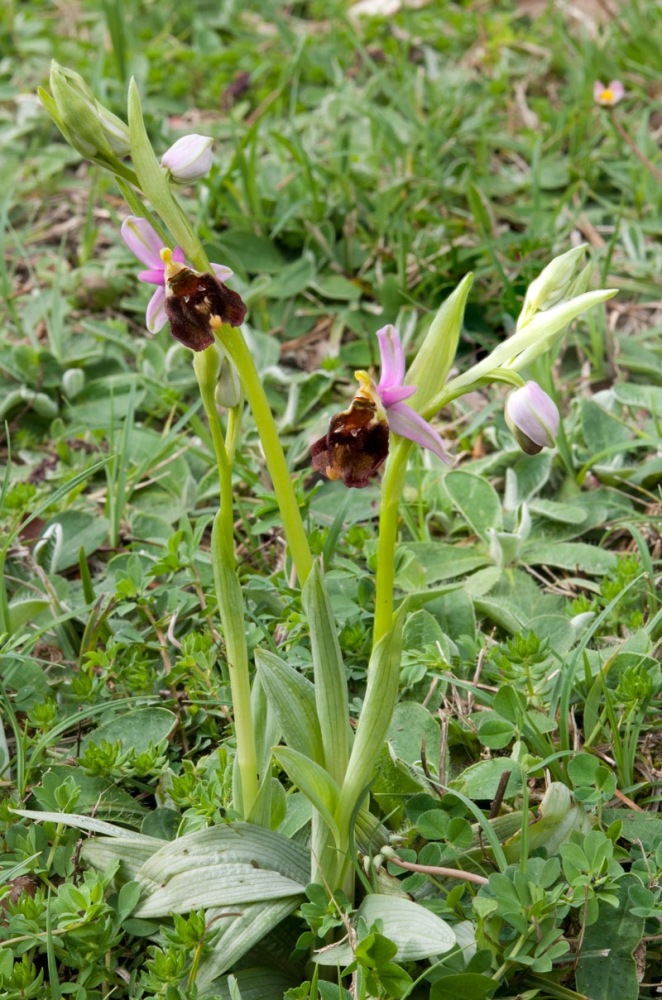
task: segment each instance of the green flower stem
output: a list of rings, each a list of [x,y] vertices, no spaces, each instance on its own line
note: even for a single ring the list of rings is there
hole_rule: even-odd
[[[257,756],[251,706],[248,654],[244,626],[244,603],[236,571],[233,537],[233,500],[231,468],[215,403],[215,389],[218,359],[214,346],[194,355],[194,367],[211,432],[218,469],[220,494],[220,508],[215,518],[212,536],[212,559],[217,596],[224,637],[232,695],[237,747],[237,762],[240,779],[241,799],[235,806],[244,818],[248,817],[258,794]]]
[[[245,396],[252,411],[261,441],[267,465],[282,518],[284,531],[299,582],[302,587],[312,570],[312,557],[307,537],[277,428],[258,372],[251,354],[240,330],[224,324],[218,334],[220,342],[237,369]]]
[[[390,631],[393,623],[393,597],[395,573],[395,551],[397,540],[399,506],[405,483],[407,460],[413,444],[405,439],[399,439],[388,459],[382,484],[382,497],[380,509],[377,557],[375,613],[373,633],[373,649],[384,635]]]

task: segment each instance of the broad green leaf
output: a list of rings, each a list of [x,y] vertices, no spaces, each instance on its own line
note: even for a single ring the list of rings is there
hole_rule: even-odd
[[[302,600],[308,620],[314,669],[316,706],[324,753],[324,762],[327,771],[339,787],[345,776],[349,750],[349,712],[345,669],[338,640],[335,619],[319,563],[315,564],[303,589]]]
[[[558,655],[562,656],[569,652],[575,643],[576,639],[575,629],[570,621],[562,615],[555,615],[549,614],[537,616],[530,621],[530,629],[540,640],[548,639],[550,647]]]
[[[403,548],[414,555],[418,563],[423,567],[428,585],[444,580],[466,575],[481,567],[489,564],[489,559],[485,552],[476,546],[469,546],[458,549],[456,545],[435,541],[434,546],[427,542],[412,542],[400,547],[399,552]]]
[[[517,761],[506,757],[500,757],[476,763],[467,768],[455,779],[448,785],[453,790],[458,790],[472,800],[493,800],[504,772],[509,771],[510,775],[504,795],[506,799],[511,798],[519,793],[521,789],[522,775],[521,768]]]
[[[389,824],[396,826],[402,821],[406,802],[414,795],[427,790],[428,786],[421,771],[419,777],[410,766],[399,760],[385,747],[378,761],[375,777],[370,787],[371,796],[378,802],[383,815],[389,816]],[[374,854],[378,848],[370,837],[361,838],[357,822],[356,840],[362,848],[365,843],[365,853]]]
[[[215,244],[219,251],[218,259],[227,260],[228,264],[240,272],[245,271],[249,273],[260,274],[277,272],[283,269],[287,262],[273,241],[249,231],[234,227],[222,234]]]
[[[504,571],[502,567],[498,566],[488,566],[473,573],[466,578],[464,582],[465,589],[468,595],[475,600],[489,594],[503,578]]]
[[[219,909],[211,909],[206,912],[207,925],[218,930],[212,941],[210,950],[205,952],[199,966],[195,982],[203,996],[218,997],[217,987],[204,993],[217,978],[238,962],[248,951],[262,941],[269,932],[300,905],[301,897],[272,901],[245,903],[233,911],[224,906]]]
[[[282,1000],[287,990],[297,985],[297,981],[294,976],[281,971],[275,967],[264,966],[241,969],[233,973],[232,977],[236,982],[240,992],[241,1000]],[[213,984],[208,993],[205,987],[199,995],[201,1000],[208,996],[214,1000],[232,1000],[233,995],[228,984],[229,979]],[[202,969],[197,978],[196,983],[199,988],[202,974],[206,983],[208,977],[207,963],[203,960]],[[233,939],[238,929],[233,923],[230,933]],[[227,930],[223,937],[228,937]],[[265,915],[261,915],[263,921]]]
[[[662,818],[659,813],[644,811],[640,812],[620,807],[616,809],[603,809],[602,814],[603,822],[607,825],[617,821],[622,821],[621,837],[631,842],[640,841],[647,852],[655,849],[656,844],[662,842]]]
[[[262,294],[271,299],[290,299],[304,291],[311,282],[315,276],[315,266],[312,260],[304,257],[284,267],[262,290]]]
[[[305,885],[309,879],[310,867],[310,854],[300,845],[273,831],[250,824],[238,822],[206,828],[176,839],[165,844],[159,843],[160,848],[145,864],[140,874],[140,880],[143,885],[158,888],[169,878],[189,872],[192,868],[224,863],[255,864],[264,870],[272,869],[291,880]]]
[[[354,301],[359,299],[362,294],[362,290],[359,281],[354,282],[340,275],[330,274],[313,281],[313,289],[324,298],[345,301]]]
[[[433,759],[438,752],[440,741],[440,727],[437,721],[424,706],[416,702],[400,702],[396,706],[388,732],[387,738],[398,758],[410,765],[421,760],[422,746],[424,745],[428,753]]]
[[[294,750],[287,747],[276,747],[274,751],[274,756],[287,773],[292,781],[309,800],[322,816],[336,838],[338,830],[335,818],[335,814],[339,803],[340,793],[338,786],[331,776],[318,764]]]
[[[434,644],[444,639],[444,635],[440,625],[429,611],[423,610],[416,610],[407,620],[403,632],[403,651],[412,650],[422,650],[424,646]]]
[[[613,388],[614,395],[619,402],[628,407],[643,408],[658,416],[662,413],[662,385],[643,385],[633,382],[620,382],[615,384]],[[659,364],[657,374],[659,378]]]
[[[39,598],[28,598],[11,601],[9,605],[9,625],[12,633],[18,632],[26,622],[33,622],[43,612],[48,610],[52,605],[51,600]]]
[[[493,749],[503,749],[511,743],[515,736],[515,730],[512,723],[498,717],[492,712],[479,713],[477,718],[478,738],[483,745]]]
[[[155,845],[144,842],[145,838],[139,841],[126,839],[102,837],[89,838],[84,840],[81,849],[81,857],[88,864],[102,872],[109,870],[113,865],[118,864],[118,881],[135,884],[135,880],[140,867],[155,851]]]
[[[528,826],[528,852],[544,848],[548,857],[555,856],[558,852],[560,845],[566,843],[574,832],[585,834],[591,830],[591,821],[582,807],[574,803],[569,789],[559,782],[551,782],[540,806],[540,817]],[[504,853],[510,863],[520,860],[521,830],[504,845]]]
[[[501,503],[497,493],[485,479],[472,473],[459,470],[448,472],[443,481],[446,492],[468,525],[484,542],[488,542],[488,528],[500,530],[502,526],[502,518]]]
[[[40,786],[34,788],[33,793],[40,806],[46,809],[52,808],[52,801],[48,794],[43,798],[41,796],[68,779],[75,781],[79,794],[74,806],[81,815],[94,815],[96,819],[123,823],[131,826],[142,822],[146,815],[151,815],[137,799],[111,779],[87,774],[81,767],[62,764],[56,764],[43,774]]]
[[[528,565],[535,565],[552,566],[571,571],[581,570],[590,574],[602,576],[615,570],[617,563],[617,556],[614,552],[581,542],[555,542],[549,543],[537,541],[525,545],[522,552],[522,562]]]
[[[576,986],[592,1000],[613,1000],[618,997],[625,998],[640,996],[636,962],[633,954],[644,934],[644,918],[630,913],[629,889],[642,885],[635,876],[626,874],[618,883],[619,906],[615,908],[600,900],[598,921],[586,927],[576,970]]]
[[[140,893],[140,886],[136,881],[131,881],[126,883],[122,886],[118,895],[117,910],[118,917],[123,921],[129,916],[138,904]]]
[[[588,513],[582,505],[546,499],[534,499],[529,504],[530,513],[537,515],[551,521],[563,524],[580,525],[588,519]]]
[[[292,837],[305,827],[310,822],[312,815],[312,809],[310,801],[300,792],[294,792],[286,795],[286,814],[278,829],[279,833],[288,838]]]
[[[526,630],[526,617],[518,612],[512,601],[508,601],[504,598],[489,596],[482,596],[475,599],[474,604],[477,612],[484,615],[496,624],[513,634]]]
[[[520,455],[512,467],[516,477],[518,498],[519,502],[529,501],[531,510],[538,501],[532,499],[548,480],[552,464],[552,456],[549,450],[544,450],[537,455],[533,456]]]
[[[320,764],[324,763],[324,752],[317,711],[314,686],[304,675],[290,666],[280,657],[268,651],[259,649],[255,653],[255,662],[260,679],[273,710],[277,717],[286,745]]]
[[[174,713],[167,709],[156,706],[137,709],[117,717],[99,726],[84,738],[82,745],[83,749],[91,744],[98,745],[103,741],[111,743],[120,742],[124,749],[132,749],[138,754],[145,752],[153,745],[167,738],[177,723],[177,718]]]
[[[591,399],[585,399],[582,403],[582,427],[585,441],[591,455],[599,456],[604,452],[611,452],[614,446],[630,440],[632,436],[624,421],[608,411]]]
[[[305,885],[290,879],[272,870],[263,870],[256,866],[256,862],[242,863],[228,863],[223,859],[205,866],[192,866],[186,871],[163,877],[163,886],[153,889],[151,880],[147,886],[139,871],[137,880],[145,891],[142,901],[135,910],[134,916],[143,918],[167,916],[171,913],[185,913],[194,909],[218,906],[242,906],[244,903],[303,896]]]
[[[92,555],[108,538],[109,523],[106,518],[97,515],[93,516],[83,511],[71,510],[66,510],[59,513],[47,523],[46,528],[58,523],[62,529],[62,546],[54,565],[54,572],[61,572],[74,566],[78,563],[80,549],[83,548],[86,556]]]
[[[82,842],[81,857],[88,864],[102,872],[109,870],[114,864],[119,864],[117,876],[122,883],[135,882],[138,871],[148,858],[158,849],[162,842],[142,835],[135,835],[135,837],[116,837],[100,836],[88,838]]]
[[[396,945],[397,949],[394,958],[398,961],[414,961],[442,954],[455,947],[456,939],[452,928],[438,916],[417,903],[402,897],[378,894],[370,894],[365,897],[358,910],[358,915],[371,927],[378,919],[382,924],[381,933]],[[323,952],[314,954],[314,961],[327,965],[348,965],[354,958],[350,944],[343,942]]]
[[[434,983],[431,989],[429,1000],[456,1000],[460,997],[464,1000],[484,1000],[495,992],[499,985],[489,976],[474,973],[466,972],[448,975]]]

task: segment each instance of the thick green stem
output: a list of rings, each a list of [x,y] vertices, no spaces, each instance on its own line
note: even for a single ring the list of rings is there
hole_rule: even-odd
[[[395,573],[395,551],[397,540],[399,506],[405,483],[407,461],[412,445],[409,441],[401,438],[392,450],[387,463],[382,485],[382,497],[380,509],[378,546],[377,555],[375,614],[373,634],[373,649],[384,635],[390,631],[393,623],[393,596]]]
[[[312,557],[307,537],[277,428],[258,372],[251,354],[240,330],[224,324],[219,333],[220,342],[237,369],[248,404],[252,411],[261,441],[266,461],[283,522],[283,528],[300,585],[304,584],[312,570]]]
[[[241,801],[234,805],[244,818],[248,817],[258,792],[257,759],[250,696],[249,664],[244,625],[244,605],[241,589],[236,572],[233,533],[233,501],[231,468],[214,398],[218,361],[216,350],[212,347],[195,354],[194,367],[211,432],[218,469],[220,494],[220,509],[215,518],[212,536],[212,559],[217,597],[225,642],[229,675],[232,693],[237,747],[237,764],[240,777]]]

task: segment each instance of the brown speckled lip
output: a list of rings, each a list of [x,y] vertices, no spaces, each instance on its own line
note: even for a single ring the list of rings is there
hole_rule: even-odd
[[[182,265],[170,273],[166,273],[166,290],[165,309],[173,336],[186,346],[195,351],[201,351],[212,345],[215,339],[210,320],[217,316],[221,322],[239,328],[246,316],[246,306],[238,293],[230,289],[211,273],[199,273]]]
[[[365,488],[387,458],[389,447],[389,433],[388,422],[379,412],[376,403],[367,398],[361,389],[348,409],[336,415],[331,419],[328,433],[313,444],[311,450],[312,468],[332,480],[341,479],[347,487]]]

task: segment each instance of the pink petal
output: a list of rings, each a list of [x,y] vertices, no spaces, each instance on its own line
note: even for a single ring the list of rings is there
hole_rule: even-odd
[[[390,324],[377,331],[380,353],[380,374],[379,389],[401,386],[405,375],[405,357],[398,330]]]
[[[387,416],[390,429],[395,433],[415,442],[431,451],[446,463],[450,464],[451,460],[447,454],[443,441],[438,434],[424,418],[405,403],[397,403],[389,408]]]
[[[138,217],[130,216],[123,222],[121,229],[121,236],[129,248],[140,261],[145,264],[152,270],[158,269],[163,270],[163,264],[160,257],[159,252],[163,245],[162,240],[146,219]]]
[[[146,325],[149,332],[156,333],[161,330],[167,321],[167,317],[165,309],[165,289],[160,287],[155,290],[148,305],[146,313]]]
[[[596,80],[593,87],[593,96],[595,101],[599,101],[603,93],[606,88],[602,82],[598,80]]]
[[[164,268],[163,266],[159,269],[147,270],[139,272],[138,277],[140,281],[151,284],[165,286]]]
[[[216,277],[222,282],[226,282],[234,273],[229,267],[219,264],[211,263],[211,268]],[[174,253],[172,259],[176,259]]]
[[[614,103],[621,100],[625,93],[625,89],[623,83],[619,80],[614,80],[610,82],[609,87],[612,93]]]
[[[417,390],[415,386],[396,386],[384,388],[378,391],[383,404],[387,409],[397,403],[412,396]]]

